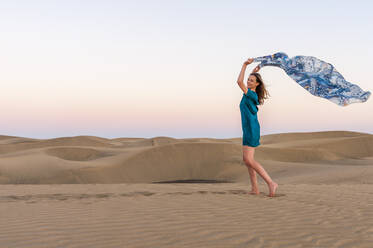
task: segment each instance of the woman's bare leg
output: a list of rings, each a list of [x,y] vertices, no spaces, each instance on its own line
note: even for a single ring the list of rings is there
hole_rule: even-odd
[[[265,181],[268,185],[269,189],[269,196],[274,196],[278,185],[277,183],[273,181],[265,170],[261,165],[261,164],[254,160],[254,156],[255,148],[253,147],[247,146],[243,146],[243,159],[245,163],[249,168],[250,166],[249,171],[250,177],[252,180],[252,177],[250,173],[250,168],[251,168],[261,176]]]
[[[251,187],[251,191],[248,193],[253,194],[259,194],[259,189],[257,183],[257,178],[255,170],[250,166],[246,166],[248,167],[249,175],[250,175]]]
[[[258,195],[259,193],[259,188],[257,182],[257,174],[255,170],[249,165],[247,165],[247,163],[245,161],[248,161],[249,154],[245,153],[244,148],[243,150],[243,159],[246,165],[247,166],[250,177],[251,187],[251,192],[250,190],[249,194],[254,194]]]

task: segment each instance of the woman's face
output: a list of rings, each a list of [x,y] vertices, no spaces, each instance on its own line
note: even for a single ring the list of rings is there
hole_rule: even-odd
[[[254,75],[250,75],[247,81],[247,87],[251,89],[253,89],[257,87],[257,85],[258,85],[260,84],[256,81],[256,77]]]

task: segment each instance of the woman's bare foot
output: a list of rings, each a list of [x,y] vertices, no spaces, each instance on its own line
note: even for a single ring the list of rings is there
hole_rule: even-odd
[[[270,191],[268,196],[270,197],[274,197],[275,196],[275,192],[278,186],[279,185],[275,182],[272,182],[269,186],[269,191]]]

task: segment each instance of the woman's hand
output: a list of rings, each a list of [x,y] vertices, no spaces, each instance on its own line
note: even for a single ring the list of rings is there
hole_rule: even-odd
[[[252,73],[255,73],[259,71],[260,70],[260,66],[259,65],[257,66],[253,69]]]
[[[248,60],[244,62],[244,65],[248,65],[250,64],[255,60],[253,58],[249,58]]]

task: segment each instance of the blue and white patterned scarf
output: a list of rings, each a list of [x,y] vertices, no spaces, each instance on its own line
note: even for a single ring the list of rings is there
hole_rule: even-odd
[[[259,67],[268,66],[274,66],[282,68],[287,74],[301,86],[313,95],[327,99],[340,106],[345,106],[352,103],[363,102],[367,101],[371,93],[368,91],[363,91],[359,86],[346,81],[342,75],[335,69],[333,65],[311,56],[296,56],[289,58],[287,54],[280,52],[272,55],[254,58],[254,62],[260,62]]]

